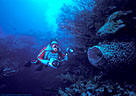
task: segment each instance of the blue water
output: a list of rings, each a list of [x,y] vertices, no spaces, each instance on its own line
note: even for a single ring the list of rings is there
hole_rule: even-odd
[[[48,44],[50,40],[58,38],[57,37],[58,32],[57,30],[58,28],[56,20],[59,15],[61,12],[61,7],[65,4],[69,5],[71,4],[75,4],[70,0],[47,0],[0,0],[0,39],[1,37],[6,44],[4,45],[7,46],[7,45],[11,47],[15,50],[18,46],[20,49],[20,47],[24,48],[25,46],[23,45],[26,45],[39,49],[38,51],[43,47],[47,45]],[[10,38],[12,38],[12,44],[7,43]],[[61,42],[64,44],[63,41],[60,41]],[[62,37],[63,35],[63,31],[62,33]],[[66,38],[64,36],[64,38],[63,40]],[[31,44],[29,43],[30,41],[31,43]],[[33,45],[32,43],[33,41]],[[23,39],[20,39],[21,38]],[[11,46],[12,45],[14,46]]]
[[[63,5],[65,3],[70,4],[70,0],[64,0],[63,2],[60,0],[49,0],[51,1],[45,0],[9,0],[0,0],[0,27],[3,33],[4,34],[9,35],[7,34],[20,35],[25,35],[38,36],[35,38],[40,38],[44,37],[44,38],[51,36],[50,37],[56,36],[56,32],[57,28],[56,19],[61,10],[60,9]],[[47,34],[50,35],[48,36],[47,35]],[[48,34],[53,34],[51,35]]]

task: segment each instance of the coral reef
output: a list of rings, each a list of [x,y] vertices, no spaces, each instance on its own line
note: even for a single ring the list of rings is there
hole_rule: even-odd
[[[101,69],[98,76],[91,77],[90,75],[87,76],[89,77],[82,80],[73,81],[71,85],[65,88],[61,88],[58,92],[61,96],[135,96],[136,94],[135,87],[135,83],[129,83],[126,79],[130,79],[134,78],[134,76],[135,72],[129,73],[132,67],[135,69],[136,68],[134,60],[135,60],[136,45],[135,40],[136,42],[135,26],[131,26],[136,24],[135,19],[134,21],[135,13],[135,5],[136,3],[126,0],[94,0],[95,2],[95,7],[93,7],[91,11],[87,6],[85,1],[84,4],[86,5],[81,5],[88,9],[80,10],[70,10],[70,6],[64,6],[62,11],[63,11],[58,20],[58,22],[60,25],[59,27],[61,31],[65,31],[74,35],[78,43],[78,47],[83,49],[84,50],[88,49],[88,52],[85,51],[81,53],[85,54],[88,53],[88,57],[90,64],[91,65],[95,66],[97,70]],[[104,75],[106,74],[102,72],[104,72],[108,73],[106,75],[110,75],[111,78],[102,79],[103,75]],[[119,76],[120,81],[116,81],[117,77],[115,79],[114,75]],[[87,57],[83,57],[79,54],[77,55],[83,58],[81,60],[81,61]],[[125,73],[121,74],[119,73],[122,71],[126,71]],[[90,73],[94,73],[92,72],[95,71],[90,69]],[[87,63],[82,63],[82,65],[87,65],[88,61]],[[64,23],[66,18],[67,24],[63,23],[64,20]],[[132,78],[129,78],[128,74],[132,76]],[[75,6],[75,9],[78,9],[77,6]],[[69,9],[69,12],[64,10]],[[126,78],[124,79],[123,77],[122,79],[122,75]],[[64,78],[65,80],[69,80],[69,79]],[[64,75],[60,75],[62,76],[63,79]],[[69,13],[71,17],[69,17]],[[126,70],[129,69],[130,67],[130,70]]]
[[[58,34],[58,38],[61,40],[63,37],[64,39],[63,35],[64,33],[66,35],[64,43],[70,44],[69,43],[69,41],[72,41],[74,43],[74,47],[83,48],[87,47],[86,46],[86,43],[88,43],[88,41],[95,42],[95,29],[93,23],[94,25],[94,16],[92,16],[93,10],[93,9],[96,5],[96,2],[93,0],[79,0],[75,1],[73,0],[75,4],[76,5],[65,5],[62,7],[62,11],[60,15],[57,19],[57,21],[60,33],[59,31]],[[63,31],[63,34],[62,33]]]
[[[109,16],[107,22],[103,25],[105,26],[103,26],[98,30],[96,34],[99,36],[102,36],[108,34],[112,34],[116,33],[119,29],[124,28],[126,25],[122,19],[120,19],[122,15],[123,16],[124,16],[130,13],[132,13],[132,11],[128,11],[124,12],[122,11],[119,11],[115,12]]]
[[[135,90],[136,86],[134,84],[130,84],[126,82],[121,82],[123,83],[119,82],[110,80],[100,80],[100,77],[95,76],[97,77],[93,80],[90,80],[78,81],[71,85],[71,86],[64,89],[59,89],[58,92],[60,95],[61,96],[134,96],[136,95],[136,91]]]

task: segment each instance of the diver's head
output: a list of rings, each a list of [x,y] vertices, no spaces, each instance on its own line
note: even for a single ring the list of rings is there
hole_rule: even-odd
[[[58,52],[59,50],[59,45],[57,41],[52,41],[51,43],[51,47],[54,52]]]

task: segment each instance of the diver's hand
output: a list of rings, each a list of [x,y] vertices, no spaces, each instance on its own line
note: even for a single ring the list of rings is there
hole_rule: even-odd
[[[68,61],[68,54],[66,52],[64,59],[62,60],[67,61]]]
[[[71,48],[67,48],[66,51],[66,53],[73,53],[75,51]]]

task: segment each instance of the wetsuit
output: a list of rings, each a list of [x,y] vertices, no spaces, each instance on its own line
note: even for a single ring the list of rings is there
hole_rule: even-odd
[[[60,52],[55,52],[52,50],[50,50],[46,47],[42,49],[38,55],[37,59],[42,63],[46,65],[46,63],[47,65],[51,58],[53,58],[58,60],[62,60],[66,57],[65,56],[62,52],[58,51]]]

